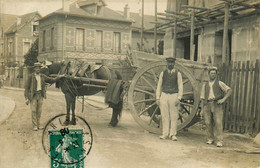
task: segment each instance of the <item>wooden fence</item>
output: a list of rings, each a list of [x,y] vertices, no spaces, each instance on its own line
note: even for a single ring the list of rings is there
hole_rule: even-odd
[[[219,68],[220,80],[224,81],[228,85],[232,88],[232,93],[231,98],[229,98],[224,108],[224,129],[234,132],[240,133],[257,134],[260,130],[260,90],[259,67],[259,60],[253,62],[248,61],[246,62],[231,62],[231,64],[224,64]]]

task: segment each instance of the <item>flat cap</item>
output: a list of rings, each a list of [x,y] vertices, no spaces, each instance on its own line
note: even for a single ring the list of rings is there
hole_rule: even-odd
[[[168,62],[175,62],[176,60],[176,58],[172,57],[167,57],[166,60]]]
[[[208,70],[208,72],[212,71],[215,70],[213,71],[218,71],[217,67],[209,67]]]
[[[34,67],[41,67],[42,66],[41,63],[37,62],[35,64],[34,62]]]

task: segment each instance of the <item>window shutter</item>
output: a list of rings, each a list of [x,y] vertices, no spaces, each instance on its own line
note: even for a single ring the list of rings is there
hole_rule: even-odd
[[[50,49],[50,29],[46,29],[46,43],[45,41],[46,45],[47,46],[45,46],[47,51],[48,50]]]
[[[87,51],[95,51],[95,39],[96,33],[95,35],[96,31],[95,29],[86,29],[86,45]]]
[[[123,53],[127,51],[128,47],[129,44],[130,46],[130,33],[122,33],[121,38],[122,43],[121,44],[121,49]]]
[[[66,50],[75,50],[75,45],[74,47],[75,41],[75,29],[71,27],[67,27],[66,30]]]
[[[113,38],[112,33],[114,32],[108,31],[104,31],[104,37],[103,35],[104,43],[103,41],[104,47],[103,45],[104,51],[105,52],[112,52],[112,36]]]

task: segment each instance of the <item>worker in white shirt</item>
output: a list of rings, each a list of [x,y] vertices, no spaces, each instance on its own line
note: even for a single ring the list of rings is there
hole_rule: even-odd
[[[179,109],[180,101],[182,99],[183,93],[183,86],[182,77],[181,73],[177,71],[174,67],[176,58],[171,57],[167,58],[166,57],[167,63],[167,69],[161,72],[158,83],[156,93],[156,101],[160,108],[162,120],[162,125],[163,129],[162,130],[163,132],[160,138],[163,139],[169,138],[174,141],[177,141],[177,136],[176,138],[177,130],[178,113]]]
[[[202,110],[206,126],[207,138],[206,144],[213,144],[215,140],[216,142],[216,146],[218,147],[222,147],[223,145],[223,105],[224,103],[231,94],[232,92],[231,88],[221,81],[218,80],[217,75],[218,70],[214,67],[211,67],[208,72],[210,80],[208,82],[204,83],[202,87],[201,94]]]

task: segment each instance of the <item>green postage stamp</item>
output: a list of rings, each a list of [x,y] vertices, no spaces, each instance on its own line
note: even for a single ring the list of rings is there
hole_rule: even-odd
[[[65,129],[57,130],[49,130],[49,144],[51,163],[51,168],[84,168],[84,159],[85,157],[84,152],[85,154],[83,135],[83,129],[75,129],[63,128]]]

